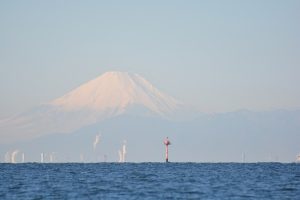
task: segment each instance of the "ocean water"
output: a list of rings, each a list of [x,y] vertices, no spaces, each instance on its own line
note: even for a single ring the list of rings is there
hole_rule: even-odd
[[[247,164],[227,163],[123,163],[67,164],[47,164],[29,163],[27,164],[0,164],[0,199],[300,199],[300,164],[260,163]]]

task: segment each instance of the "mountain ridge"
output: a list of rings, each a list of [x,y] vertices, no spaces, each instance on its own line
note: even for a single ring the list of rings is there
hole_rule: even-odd
[[[4,121],[0,125],[0,134],[7,137],[2,136],[2,141],[10,141],[22,139],[30,139],[55,132],[67,133],[75,130],[81,127],[106,119],[118,116],[124,114],[130,114],[144,116],[154,116],[162,118],[170,119],[184,108],[184,104],[166,94],[161,92],[157,89],[149,82],[138,74],[133,74],[126,72],[111,71],[113,72],[107,72],[96,78],[83,84],[60,97],[49,102],[36,107],[28,111]]]
[[[107,72],[100,76],[82,85],[62,96],[50,102],[50,105],[61,107],[66,110],[76,110],[84,108],[89,108],[89,109],[102,111],[108,108],[118,108],[122,112],[128,106],[135,104],[143,105],[154,112],[163,115],[164,112],[170,112],[178,107],[181,103],[172,97],[161,92],[157,89],[149,82],[138,74],[132,74],[125,72],[111,71],[113,72]]]

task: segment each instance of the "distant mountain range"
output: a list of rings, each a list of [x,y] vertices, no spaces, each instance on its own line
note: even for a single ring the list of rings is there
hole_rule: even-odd
[[[42,154],[44,162],[85,162],[118,161],[118,152],[125,139],[128,151],[127,160],[135,162],[163,161],[164,151],[163,141],[164,137],[169,136],[172,143],[170,147],[170,161],[221,162],[235,161],[236,162],[275,161],[292,162],[300,151],[300,110],[289,111],[285,110],[280,110],[261,112],[255,112],[244,110],[229,113],[211,114],[199,113],[170,96],[161,92],[141,76],[124,72],[107,72],[101,76],[84,84],[59,98],[16,116],[0,122],[0,155],[8,162],[13,160],[19,162],[23,159],[27,161],[40,161]]]
[[[130,74],[126,72],[107,72],[101,76],[82,85],[63,96],[48,103],[39,106],[26,112],[4,121],[0,125],[0,133],[2,143],[24,140],[31,140],[31,139],[53,133],[67,133],[88,125],[121,115],[150,116],[169,119],[175,116],[178,112],[184,108],[184,105],[170,96],[161,92],[152,85],[147,80],[136,74]]]

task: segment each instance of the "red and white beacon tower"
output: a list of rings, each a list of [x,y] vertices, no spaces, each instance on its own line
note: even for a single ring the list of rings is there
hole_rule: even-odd
[[[168,136],[164,141],[164,143],[166,147],[166,162],[170,162],[168,160],[168,147],[171,143],[168,138]]]

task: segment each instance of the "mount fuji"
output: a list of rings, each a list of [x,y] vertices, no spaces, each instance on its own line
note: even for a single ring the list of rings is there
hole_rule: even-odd
[[[132,74],[124,72],[107,72],[101,76],[81,86],[67,94],[57,99],[50,103],[52,105],[60,108],[66,111],[82,110],[83,109],[106,113],[106,117],[116,116],[124,113],[132,106],[138,105],[143,107],[151,113],[166,117],[171,113],[178,109],[181,105],[177,100],[161,92],[150,83],[138,74]]]
[[[107,72],[93,80],[89,81],[59,98],[47,103],[41,105],[33,109],[9,119],[3,121],[0,125],[0,134],[5,134],[5,137],[1,135],[1,142],[13,142],[16,140],[29,140],[53,133],[66,133],[74,131],[82,127],[111,118],[123,115],[140,116],[155,117],[170,120],[179,113],[184,110],[184,104],[157,89],[149,82],[138,74],[133,74],[125,72],[116,72]]]
[[[172,144],[170,148],[170,161],[203,162],[241,162],[243,157],[243,162],[274,161],[291,162],[299,152],[300,131],[300,110],[289,110],[255,111],[243,110],[224,113],[206,114],[197,112],[170,96],[158,90],[150,83],[139,75],[125,72],[108,72],[82,85],[59,98],[38,106],[26,112],[11,118],[0,121],[0,156],[5,155],[5,162],[22,161],[21,154],[25,156],[25,162],[40,162],[42,154],[44,162],[101,162],[105,161],[114,162],[118,160],[118,152],[126,142],[128,155],[125,161],[134,162],[146,162],[153,161],[160,162],[164,160],[164,150],[163,139],[169,135]]]

